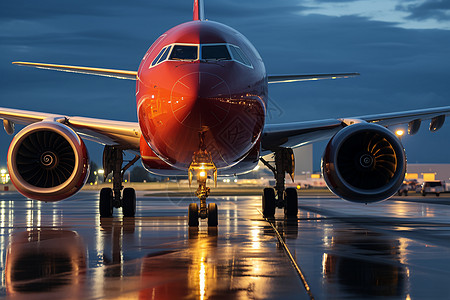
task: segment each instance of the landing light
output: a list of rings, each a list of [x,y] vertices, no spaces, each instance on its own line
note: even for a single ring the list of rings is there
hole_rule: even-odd
[[[400,137],[404,135],[404,130],[400,129],[396,131],[395,134]]]
[[[207,173],[205,171],[201,171],[199,174],[199,175],[201,178],[205,178]]]

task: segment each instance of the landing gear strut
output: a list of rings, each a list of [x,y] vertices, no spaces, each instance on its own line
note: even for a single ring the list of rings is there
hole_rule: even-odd
[[[263,215],[268,218],[273,218],[275,214],[275,207],[284,208],[284,212],[285,216],[290,218],[297,217],[298,209],[298,201],[297,190],[294,188],[285,188],[285,174],[288,173],[294,182],[295,162],[293,151],[291,148],[279,148],[274,152],[275,156],[275,161],[274,166],[262,158],[260,158],[264,165],[268,167],[273,173],[276,181],[275,190],[272,188],[265,188],[263,193],[262,200]]]
[[[189,183],[190,185],[195,174],[197,178],[198,187],[196,194],[200,201],[200,207],[199,209],[197,203],[191,203],[189,206],[188,216],[189,222],[189,226],[199,226],[199,218],[204,219],[208,218],[208,226],[218,226],[218,217],[217,206],[214,202],[207,205],[206,200],[210,193],[210,189],[207,184],[208,173],[213,173],[212,175],[214,179],[215,186],[217,186],[217,169],[214,164],[210,153],[205,149],[203,141],[203,134],[200,132],[200,149],[194,153],[192,161],[188,171],[189,179]]]
[[[123,150],[115,147],[106,145],[103,154],[103,162],[104,176],[105,180],[109,173],[113,172],[112,180],[113,182],[113,188],[102,188],[100,195],[100,199],[99,208],[101,217],[112,217],[113,213],[113,207],[118,208],[122,207],[124,217],[134,217],[136,209],[136,196],[134,188],[125,188],[121,196],[121,192],[124,187],[122,186],[124,172],[135,163],[140,158],[137,155],[122,168],[123,162]]]

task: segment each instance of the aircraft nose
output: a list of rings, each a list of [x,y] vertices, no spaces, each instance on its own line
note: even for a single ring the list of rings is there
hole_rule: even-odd
[[[178,122],[187,127],[200,130],[205,127],[211,128],[220,125],[227,117],[229,113],[231,104],[231,99],[230,90],[226,82],[220,77],[214,74],[205,72],[193,72],[182,77],[174,84],[171,92],[170,101],[172,111],[175,118]]]

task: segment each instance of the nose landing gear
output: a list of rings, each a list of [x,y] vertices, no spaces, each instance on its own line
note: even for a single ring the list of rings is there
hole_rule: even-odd
[[[262,158],[260,158],[264,165],[268,167],[273,173],[276,181],[275,190],[272,188],[265,188],[263,192],[262,201],[263,215],[267,218],[274,218],[276,207],[280,208],[284,208],[284,213],[286,218],[296,218],[298,213],[298,201],[297,190],[294,188],[285,188],[285,174],[288,173],[294,182],[295,161],[293,151],[291,148],[280,148],[275,151],[275,166],[273,166],[268,162]]]
[[[198,187],[196,194],[200,201],[200,207],[199,209],[197,203],[191,203],[189,206],[188,216],[189,222],[189,226],[199,226],[199,218],[204,219],[208,218],[208,226],[218,226],[218,219],[217,206],[214,202],[207,205],[206,200],[210,193],[210,189],[207,185],[208,174],[212,171],[215,185],[217,187],[217,169],[212,161],[211,155],[205,150],[200,150],[194,153],[193,160],[188,171],[190,185],[195,174],[197,178]]]

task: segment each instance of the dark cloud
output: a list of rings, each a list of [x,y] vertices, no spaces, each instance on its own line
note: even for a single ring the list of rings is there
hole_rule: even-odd
[[[450,20],[450,1],[446,0],[428,0],[420,4],[403,4],[398,6],[397,9],[411,13],[408,17],[409,19],[418,20],[434,19],[439,20]]]
[[[359,0],[315,0],[315,2],[324,3],[343,3],[354,2],[361,1]]]
[[[306,9],[293,0],[278,1],[260,0],[256,8],[253,1],[210,0],[205,3],[206,16],[210,19],[224,23],[242,32],[258,49],[265,61],[267,70],[270,74],[349,72],[361,72],[360,78],[342,80],[270,85],[270,94],[282,114],[275,114],[268,122],[276,123],[350,116],[449,105],[450,91],[448,81],[450,66],[450,30],[418,30],[397,28],[397,24],[375,21],[356,16],[336,17],[317,15],[302,16],[298,13]],[[103,67],[131,70],[136,70],[147,49],[156,38],[169,28],[192,18],[192,1],[137,1],[127,2],[115,0],[64,2],[53,0],[35,1],[2,1],[0,5],[0,100],[0,106],[73,115],[136,121],[134,82],[32,69],[10,65],[12,61],[19,60]],[[450,162],[450,158],[445,151],[450,145],[450,125],[446,124],[442,130],[435,134],[426,133],[426,123],[417,136],[403,138],[411,162]],[[7,146],[11,139],[1,130],[0,166],[5,166]],[[93,152],[92,156],[99,162],[101,158]],[[321,154],[320,144],[316,154]]]

